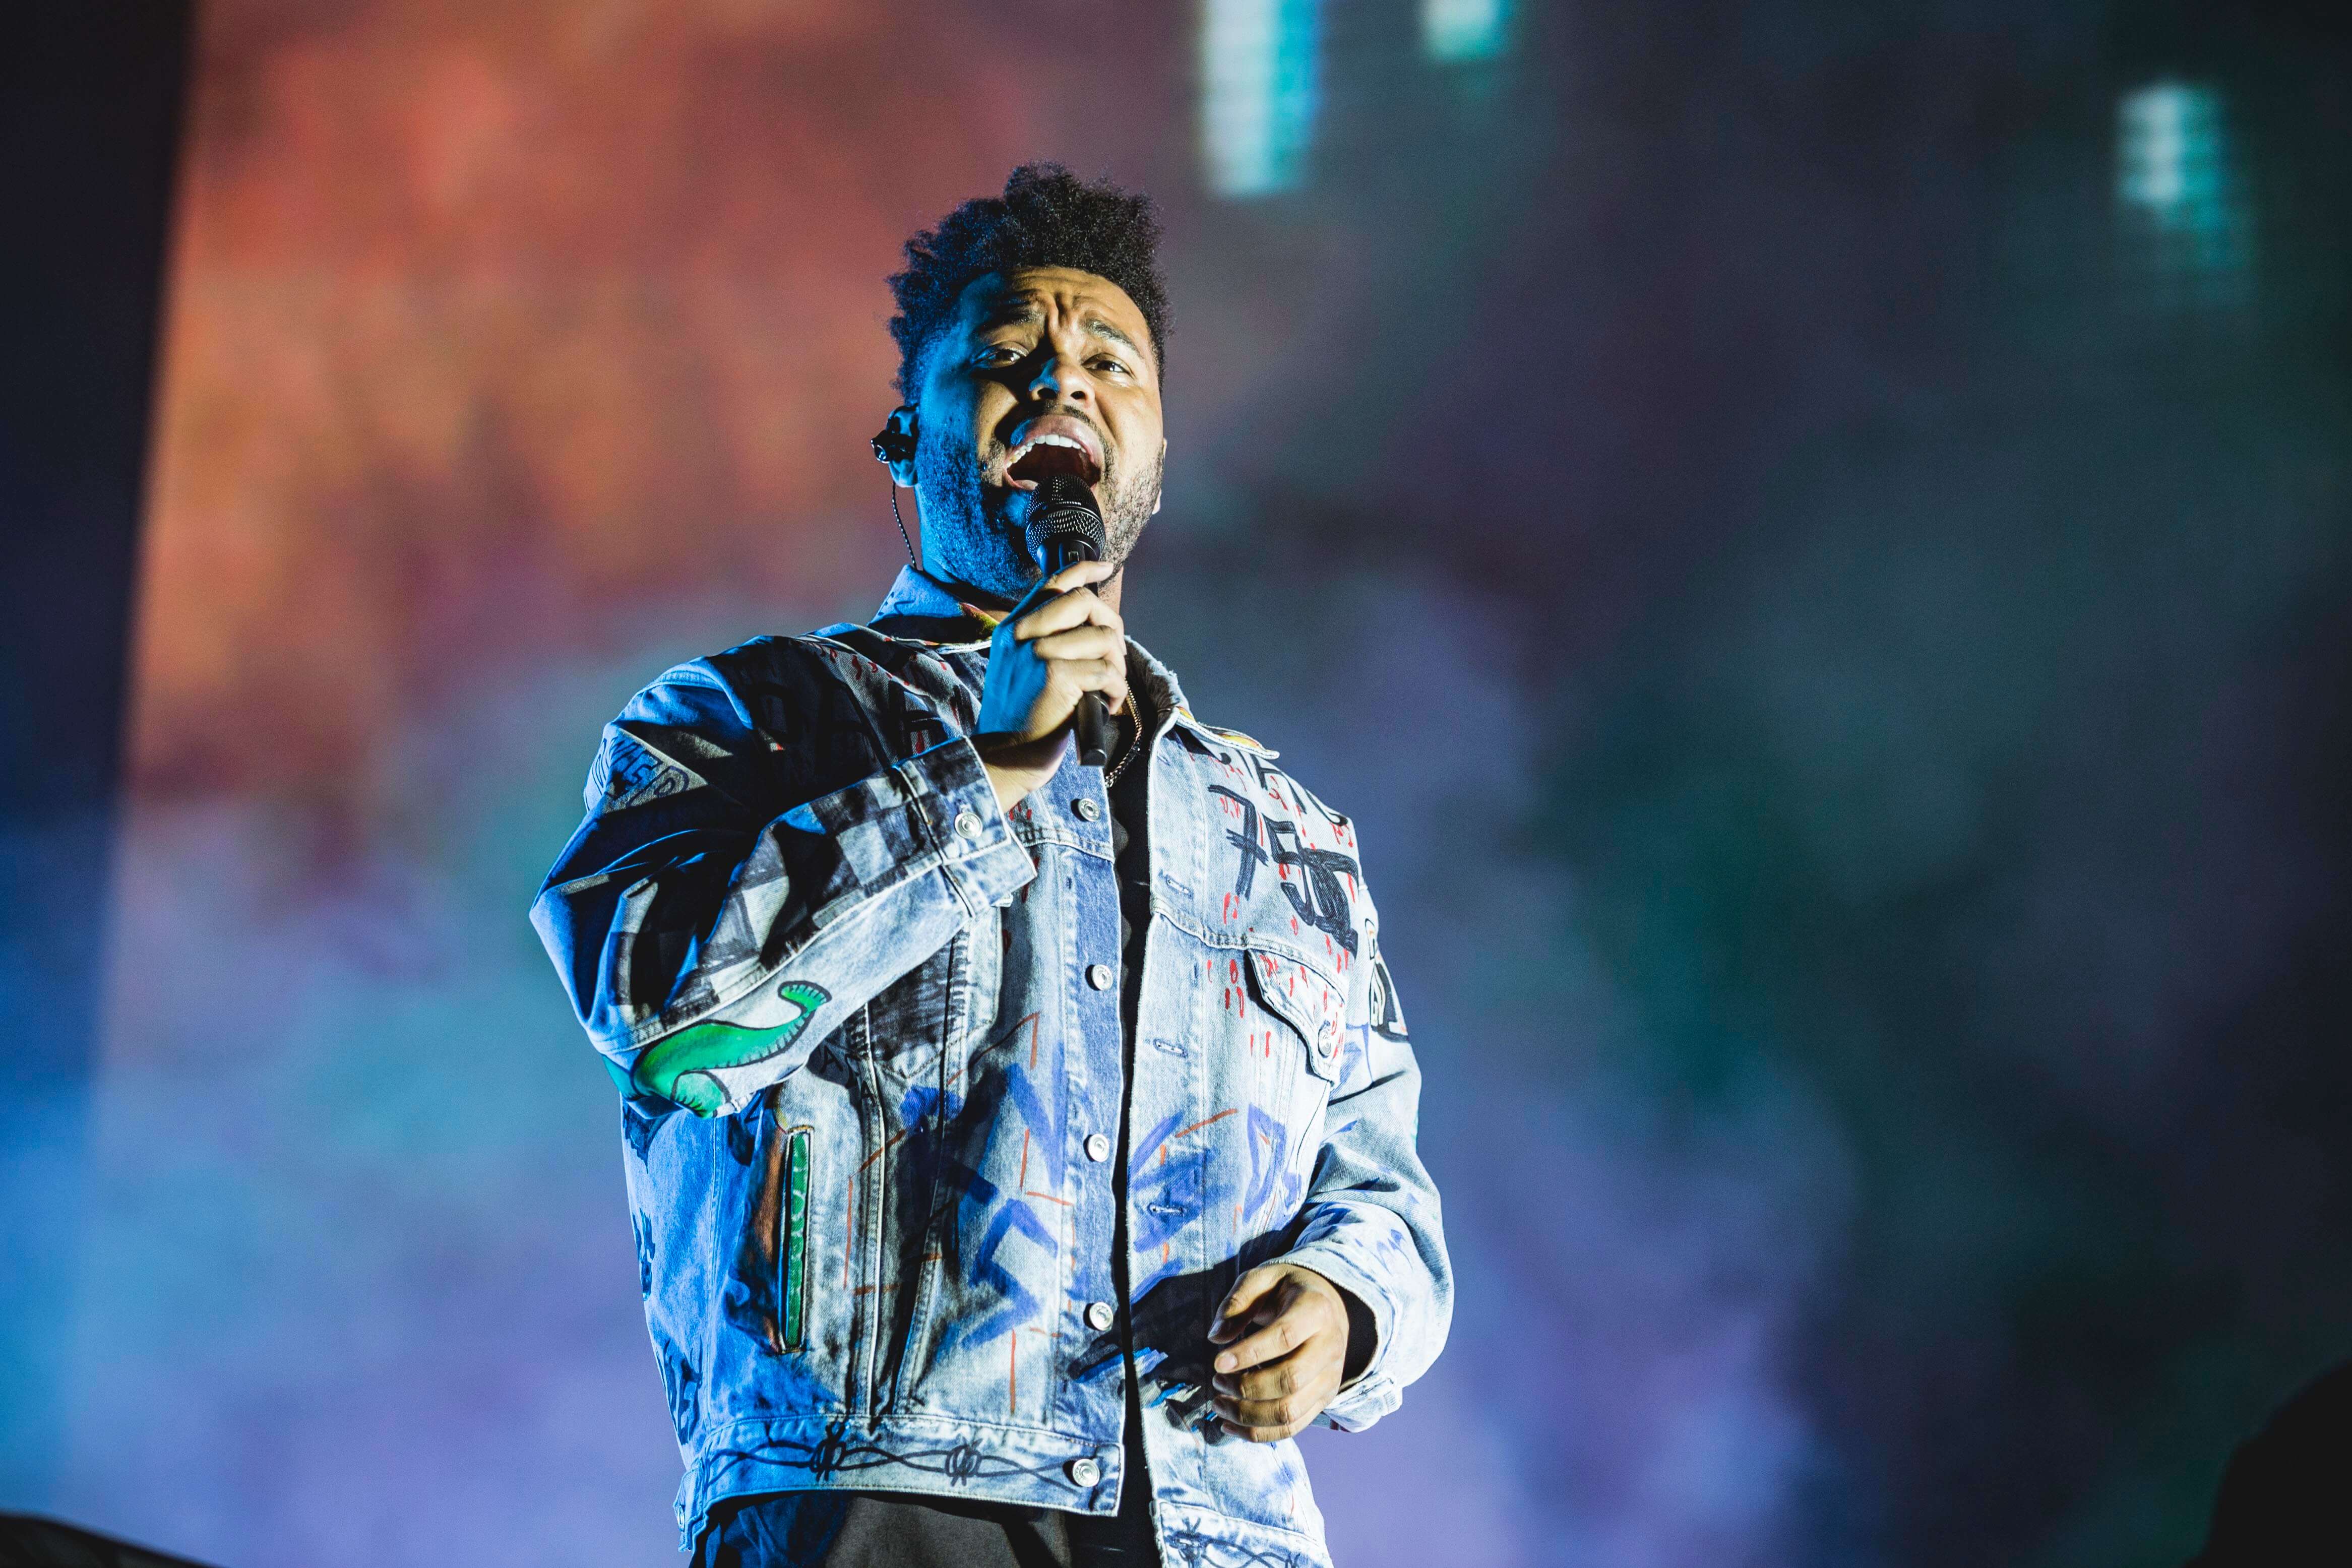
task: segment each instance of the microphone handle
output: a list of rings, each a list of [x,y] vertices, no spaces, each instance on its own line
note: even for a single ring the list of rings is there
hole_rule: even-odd
[[[1089,692],[1081,696],[1073,717],[1073,728],[1081,765],[1099,768],[1107,768],[1113,739],[1113,728],[1107,706],[1098,694]]]
[[[1108,707],[1098,694],[1089,692],[1082,695],[1072,716],[1072,732],[1081,766],[1108,768],[1115,733]],[[1056,540],[1046,565],[1048,576],[1081,560],[1097,559],[1092,550],[1066,538]]]

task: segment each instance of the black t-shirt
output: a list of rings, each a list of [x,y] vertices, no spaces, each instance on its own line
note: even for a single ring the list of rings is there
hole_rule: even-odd
[[[1123,1073],[1118,1157],[1113,1175],[1115,1197],[1114,1278],[1122,1302],[1133,1299],[1127,1270],[1130,1108],[1129,1103],[1137,1045],[1143,954],[1150,922],[1150,871],[1147,804],[1150,756],[1128,754],[1150,733],[1159,716],[1145,710],[1133,680],[1129,688],[1138,693],[1119,727],[1124,743],[1110,758],[1110,809],[1115,866],[1120,909]],[[1141,1437],[1143,1416],[1133,1363],[1133,1344],[1127,1343],[1124,1483],[1117,1518],[1076,1531],[1087,1544],[1087,1562],[1104,1565],[1160,1564],[1148,1511],[1150,1490]]]

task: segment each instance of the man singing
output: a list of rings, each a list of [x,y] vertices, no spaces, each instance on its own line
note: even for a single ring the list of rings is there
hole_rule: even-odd
[[[1166,305],[1149,200],[1035,164],[911,241],[894,287],[902,396],[875,446],[919,504],[923,561],[903,570],[870,624],[755,641],[667,671],[608,725],[586,789],[588,813],[538,897],[532,917],[621,1094],[642,1291],[687,1469],[676,1513],[698,1565],[1304,1565],[1329,1562],[1294,1435],[1314,1420],[1355,1431],[1391,1410],[1443,1345],[1451,1300],[1436,1193],[1414,1150],[1419,1075],[1380,946],[1353,825],[1276,767],[1274,751],[1194,718],[1172,674],[1123,634],[1124,564],[1160,498]],[[1076,478],[1097,501],[1108,540],[1101,558],[1043,577],[1025,534],[1041,482]],[[1083,763],[1071,729],[1091,693],[1114,730],[1100,767]]]

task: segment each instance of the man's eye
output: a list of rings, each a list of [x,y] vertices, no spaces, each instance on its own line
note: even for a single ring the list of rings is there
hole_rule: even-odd
[[[1000,365],[1013,362],[1019,358],[1018,350],[1004,345],[992,345],[981,350],[976,359],[977,363]]]
[[[1128,373],[1128,369],[1124,363],[1113,358],[1106,356],[1099,357],[1092,362],[1094,368],[1122,374]]]

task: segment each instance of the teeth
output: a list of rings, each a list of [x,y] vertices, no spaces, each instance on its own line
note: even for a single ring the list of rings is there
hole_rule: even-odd
[[[1007,466],[1017,465],[1031,450],[1043,445],[1055,445],[1076,451],[1092,462],[1092,455],[1084,444],[1073,438],[1057,434],[1045,434],[1024,442],[1013,453]]]

